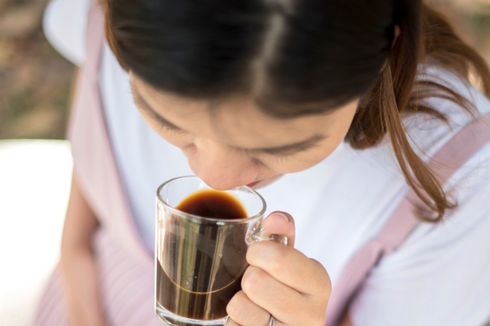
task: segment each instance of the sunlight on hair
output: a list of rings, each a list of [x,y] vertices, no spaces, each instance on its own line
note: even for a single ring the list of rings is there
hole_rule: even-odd
[[[480,72],[477,71],[473,68],[469,70],[468,77],[468,81],[478,89],[478,90],[483,91],[484,91],[484,86],[483,81],[481,77]]]
[[[259,94],[265,87],[267,83],[266,76],[267,64],[274,59],[278,45],[285,30],[285,15],[291,14],[293,10],[292,2],[287,0],[265,0],[266,4],[270,7],[271,13],[270,19],[268,23],[268,28],[263,38],[262,43],[255,60],[252,61],[252,75],[253,85],[252,94]]]

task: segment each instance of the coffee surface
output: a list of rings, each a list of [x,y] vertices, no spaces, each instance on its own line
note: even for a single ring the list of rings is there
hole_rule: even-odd
[[[176,208],[181,211],[202,217],[221,219],[242,219],[247,217],[247,214],[242,204],[234,197],[228,193],[214,190],[202,190],[192,194],[181,202]]]

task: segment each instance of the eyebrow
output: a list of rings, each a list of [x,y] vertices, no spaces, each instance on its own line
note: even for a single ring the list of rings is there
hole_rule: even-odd
[[[251,153],[265,153],[273,155],[288,155],[304,151],[317,145],[327,137],[326,135],[316,134],[305,140],[290,144],[273,147],[253,148],[247,148],[231,146],[234,150],[245,151]],[[159,123],[175,130],[186,131],[166,119],[154,110],[150,106],[139,93],[134,85],[131,82],[131,88],[134,100],[140,107],[143,110],[156,119]]]
[[[161,124],[173,129],[184,131],[185,130],[181,128],[172,123],[163,117],[158,113],[154,110],[151,107],[144,99],[137,90],[135,86],[131,83],[130,87],[131,87],[133,98],[138,105],[139,103],[139,107],[154,118]]]

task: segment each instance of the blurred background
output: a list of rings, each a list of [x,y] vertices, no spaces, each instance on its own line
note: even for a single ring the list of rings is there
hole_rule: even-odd
[[[43,36],[41,25],[43,9],[49,0],[0,0],[0,139],[13,138],[31,138],[58,139],[64,137],[73,67],[52,49]],[[476,45],[479,51],[490,61],[490,0],[432,0],[431,2],[439,7],[452,18],[458,30],[469,43]]]
[[[66,118],[73,67],[52,49],[44,37],[42,31],[42,19],[43,9],[50,0],[0,0],[0,139],[11,138],[63,138]]]

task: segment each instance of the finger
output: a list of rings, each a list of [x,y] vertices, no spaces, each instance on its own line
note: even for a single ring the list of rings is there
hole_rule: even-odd
[[[264,241],[251,244],[247,251],[246,258],[248,263],[253,266],[258,267],[265,271],[279,281],[301,293],[306,294],[316,294],[321,292],[330,291],[330,282],[328,274],[323,266],[315,260],[309,258],[299,251],[295,249],[286,247],[281,244],[270,241]]]
[[[234,296],[227,305],[226,310],[229,317],[235,322],[241,325],[246,326],[256,326],[267,325],[271,314],[261,307],[252,302],[248,297],[243,291],[240,291],[234,295]]]
[[[269,216],[263,220],[262,225],[266,234],[275,234],[287,236],[288,240],[288,247],[294,247],[295,235],[295,230],[294,221],[293,217],[289,214],[285,212],[280,211],[276,211],[268,215]]]
[[[236,323],[233,319],[229,318],[228,319],[225,325],[226,326],[241,326],[240,324]]]
[[[291,309],[298,309],[298,311],[303,311],[307,310],[305,297],[297,291],[278,281],[266,272],[254,266],[249,266],[243,276],[241,285],[244,293],[253,303],[259,306],[275,317],[277,321],[288,324],[292,321],[289,320],[293,315]],[[269,316],[267,314],[267,322]]]

